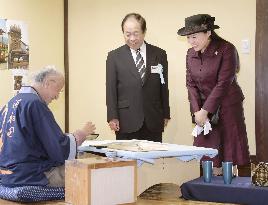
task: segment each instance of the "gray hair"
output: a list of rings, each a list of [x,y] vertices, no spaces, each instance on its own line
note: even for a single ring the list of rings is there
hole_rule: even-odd
[[[34,74],[33,77],[33,81],[37,83],[42,83],[46,77],[47,78],[48,76],[55,75],[61,75],[61,73],[60,72],[56,70],[55,66],[51,65],[47,65],[49,66],[42,67],[44,68]]]
[[[42,69],[32,73],[33,74],[28,75],[23,84],[24,85],[30,84],[31,85],[38,83],[38,84],[43,83],[45,79],[49,76],[55,76],[64,75],[59,71],[58,71],[54,65],[46,65],[48,66],[44,66]]]

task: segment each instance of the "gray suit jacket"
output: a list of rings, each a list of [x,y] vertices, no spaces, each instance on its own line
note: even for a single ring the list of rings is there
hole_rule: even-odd
[[[126,45],[120,47],[108,53],[106,64],[106,94],[107,116],[107,120],[108,122],[113,119],[118,119],[120,123],[120,132],[125,133],[129,133],[137,131],[141,128],[144,122],[145,122],[148,129],[154,132],[162,132],[164,129],[164,118],[170,119],[170,116],[168,82],[168,67],[167,56],[165,51],[155,46],[146,43],[146,66],[145,81],[143,85],[133,59],[130,48]],[[163,65],[163,73],[165,84],[161,84],[160,75],[156,73],[151,73],[151,66],[156,66],[159,64]]]

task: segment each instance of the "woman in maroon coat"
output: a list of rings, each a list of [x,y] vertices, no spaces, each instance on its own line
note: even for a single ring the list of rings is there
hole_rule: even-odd
[[[218,149],[219,153],[213,160],[214,167],[221,167],[221,162],[226,161],[231,161],[235,165],[246,165],[250,162],[247,135],[243,107],[244,96],[241,89],[237,83],[236,74],[239,70],[239,60],[237,51],[234,45],[218,36],[213,30],[220,27],[214,24],[215,18],[207,14],[199,14],[185,18],[185,27],[178,30],[178,34],[182,36],[187,36],[188,43],[192,46],[187,52],[186,61],[186,84],[188,91],[188,97],[190,104],[191,113],[196,124],[202,127],[209,118],[212,125],[212,130],[208,135],[200,134],[194,141],[194,146],[208,147]],[[216,124],[212,124],[211,116],[218,111],[219,120]],[[205,156],[202,160],[208,160]]]

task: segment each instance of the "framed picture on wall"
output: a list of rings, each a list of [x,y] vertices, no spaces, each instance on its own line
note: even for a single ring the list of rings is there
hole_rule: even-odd
[[[8,65],[7,66],[8,58],[8,37],[6,23],[6,19],[0,19],[0,70],[2,70],[7,69]]]
[[[22,21],[5,19],[0,19],[0,70],[8,69],[12,71],[14,87],[13,88],[14,91],[18,91],[22,85],[22,80],[26,73],[29,67],[29,47],[28,28],[26,23]]]
[[[29,45],[28,32],[27,23],[26,25],[23,21],[11,20],[6,20],[6,23],[8,35],[8,69],[28,69],[29,65]]]

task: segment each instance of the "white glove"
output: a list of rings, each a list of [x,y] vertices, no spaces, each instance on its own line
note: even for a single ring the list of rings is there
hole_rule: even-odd
[[[196,137],[203,131],[203,127],[201,127],[198,125],[196,125],[193,130],[192,133],[193,136]]]
[[[192,134],[195,138],[196,137],[202,133],[202,131],[204,131],[204,135],[207,135],[211,130],[212,132],[212,128],[210,123],[209,120],[207,120],[203,127],[202,127],[198,125],[195,126],[192,132]]]
[[[211,130],[212,132],[212,128],[210,123],[208,119],[203,127],[204,129],[204,135],[207,135]]]

